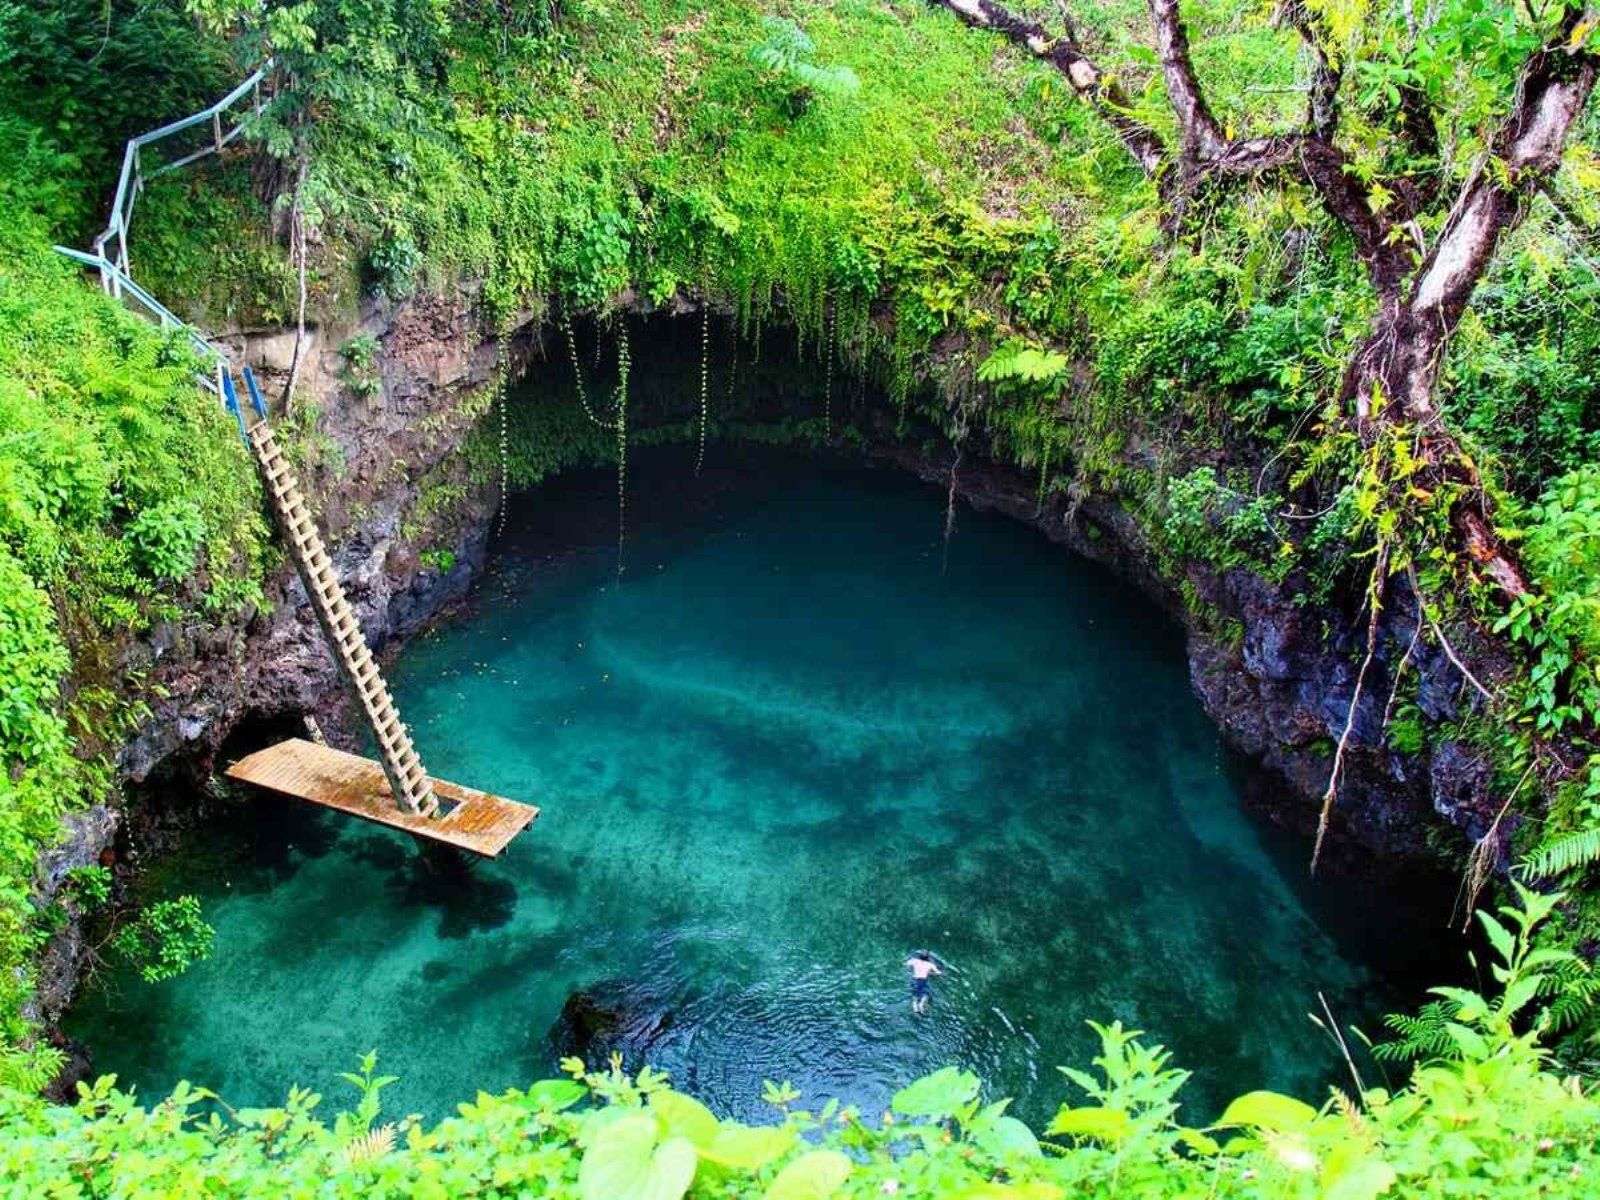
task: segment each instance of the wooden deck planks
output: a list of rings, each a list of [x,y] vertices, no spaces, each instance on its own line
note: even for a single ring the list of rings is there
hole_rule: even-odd
[[[245,757],[226,769],[226,776],[491,858],[501,853],[514,837],[540,814],[538,808],[441,780],[432,780],[435,795],[449,812],[436,818],[406,813],[397,806],[382,768],[374,761],[302,739],[290,739]]]

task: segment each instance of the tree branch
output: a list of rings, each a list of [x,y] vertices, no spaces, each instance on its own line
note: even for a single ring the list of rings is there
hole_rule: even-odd
[[[1196,78],[1190,54],[1187,32],[1180,13],[1178,0],[1148,0],[1148,6],[1155,30],[1157,47],[1170,104],[1178,120],[1183,137],[1183,154],[1188,162],[1215,157],[1225,149],[1227,142],[1207,102]]]
[[[1520,224],[1529,195],[1559,168],[1567,137],[1594,88],[1600,61],[1591,51],[1571,48],[1570,39],[1585,14],[1576,6],[1566,8],[1557,40],[1530,55],[1520,75],[1511,112],[1497,133],[1486,156],[1477,165],[1459,193],[1442,232],[1418,274],[1409,302],[1420,317],[1446,331],[1453,330],[1500,240]]]
[[[1166,146],[1156,132],[1130,115],[1134,105],[1120,85],[1089,58],[1069,25],[1061,35],[1052,35],[1039,24],[1018,17],[993,0],[929,0],[954,13],[970,27],[997,32],[1062,73],[1076,93],[1088,101],[1108,123],[1148,177],[1157,178],[1163,173],[1167,158]]]
[[[1331,140],[1335,134],[1338,121],[1337,93],[1342,79],[1342,71],[1328,52],[1312,15],[1302,0],[1287,0],[1279,11],[1278,18],[1291,26],[1299,33],[1313,60],[1312,75],[1309,88],[1306,127],[1313,136],[1325,140]]]

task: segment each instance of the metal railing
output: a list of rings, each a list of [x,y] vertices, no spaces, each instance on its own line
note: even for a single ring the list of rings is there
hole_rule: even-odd
[[[180,330],[208,369],[195,377],[198,384],[226,403],[223,381],[228,369],[227,356],[204,336],[165,307],[131,277],[128,252],[128,235],[136,202],[146,180],[220,152],[246,129],[248,121],[262,112],[262,85],[273,65],[271,58],[220,100],[201,111],[128,139],[107,227],[93,240],[93,253],[58,245],[53,248],[67,257],[98,270],[104,291],[158,322],[163,330]],[[145,169],[145,148],[197,129],[206,137],[177,157]],[[238,116],[234,109],[249,96],[248,112]],[[114,246],[114,253],[108,258],[107,246]]]
[[[122,166],[107,226],[92,242],[96,257],[117,267],[117,272],[102,271],[102,284],[109,293],[119,296],[123,278],[129,274],[128,235],[137,199],[146,181],[221,151],[244,131],[250,119],[262,112],[261,86],[272,66],[270,58],[231,92],[204,110],[131,138],[126,144]],[[144,148],[198,129],[202,136],[196,147],[146,170],[144,162]],[[233,111],[240,102],[248,97],[247,111],[240,115]],[[114,244],[114,253],[108,254],[107,247]]]

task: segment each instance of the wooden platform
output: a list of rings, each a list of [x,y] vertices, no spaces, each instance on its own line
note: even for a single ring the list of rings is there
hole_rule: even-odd
[[[290,739],[241,759],[225,770],[226,776],[487,857],[495,857],[540,814],[538,808],[441,780],[431,781],[442,814],[432,818],[404,812],[396,805],[382,767],[376,762],[303,739]]]

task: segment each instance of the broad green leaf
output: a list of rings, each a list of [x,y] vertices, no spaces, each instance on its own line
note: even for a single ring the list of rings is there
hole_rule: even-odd
[[[1473,1029],[1458,1022],[1448,1022],[1445,1026],[1446,1031],[1467,1058],[1481,1061],[1489,1057],[1489,1048],[1487,1040]]]
[[[794,1144],[797,1135],[793,1130],[779,1126],[754,1127],[732,1124],[723,1124],[709,1145],[699,1148],[703,1159],[728,1168],[745,1171],[757,1170],[778,1158]]]
[[[852,1162],[844,1154],[830,1150],[818,1150],[803,1155],[780,1171],[764,1194],[763,1200],[829,1200],[842,1185],[852,1170]]]
[[[1230,1103],[1217,1124],[1221,1126],[1247,1126],[1279,1132],[1290,1132],[1305,1128],[1316,1117],[1316,1110],[1299,1100],[1272,1091],[1253,1091],[1239,1097]]]
[[[976,1076],[953,1067],[946,1067],[915,1082],[895,1094],[891,1103],[893,1111],[903,1116],[941,1118],[953,1116],[978,1097],[980,1082]]]
[[[1018,1119],[1002,1115],[984,1115],[974,1121],[968,1131],[970,1139],[984,1151],[996,1157],[1039,1157],[1041,1152],[1037,1139],[1028,1126]]]
[[[1453,1001],[1459,1006],[1458,1019],[1469,1021],[1477,1019],[1486,1014],[1488,1006],[1484,998],[1476,992],[1457,987],[1441,986],[1429,989],[1431,993]]]
[[[683,1138],[672,1138],[657,1146],[658,1123],[655,1117],[642,1113],[632,1113],[600,1129],[584,1155],[579,1172],[579,1193],[583,1200],[682,1200],[692,1181],[699,1161],[693,1146]]]
[[[1534,999],[1545,980],[1545,976],[1537,973],[1520,977],[1507,987],[1506,991],[1500,1002],[1499,1015],[1503,1018],[1509,1018],[1515,1015]]]
[[[1070,1108],[1062,1107],[1045,1131],[1050,1136],[1092,1137],[1104,1141],[1116,1141],[1127,1135],[1132,1125],[1129,1116],[1124,1110],[1098,1107]]]
[[[537,1110],[558,1111],[568,1108],[584,1099],[588,1090],[576,1081],[565,1079],[539,1081],[530,1086],[525,1094],[524,1104]]]
[[[1502,961],[1508,963],[1512,960],[1514,952],[1514,936],[1496,918],[1486,911],[1478,911],[1477,917],[1484,928],[1490,942]]]
[[[716,1137],[720,1128],[719,1119],[705,1106],[693,1098],[669,1090],[652,1093],[649,1103],[659,1122],[662,1137],[683,1137],[699,1149],[710,1145]]]
[[[1220,1152],[1220,1148],[1216,1140],[1201,1131],[1192,1128],[1184,1127],[1177,1130],[1178,1140],[1192,1151],[1203,1156],[1213,1156]]]
[[[1322,1173],[1321,1184],[1322,1200],[1372,1200],[1388,1191],[1396,1181],[1398,1175],[1389,1164],[1372,1155],[1362,1146],[1352,1143],[1343,1143],[1329,1154]]]

